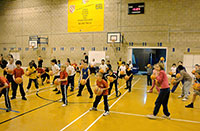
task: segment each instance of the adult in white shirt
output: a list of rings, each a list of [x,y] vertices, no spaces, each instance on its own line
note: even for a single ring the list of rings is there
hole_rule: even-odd
[[[60,69],[58,65],[56,64],[57,62],[54,58],[52,61],[51,59],[52,70],[54,77],[52,84],[54,84],[54,81],[59,78],[60,78]],[[58,91],[58,90],[57,86],[53,91]]]
[[[119,75],[118,73],[119,78],[124,78],[126,74],[126,69],[125,62],[122,62],[122,64],[119,68]],[[122,74],[122,72],[123,72],[123,73]]]
[[[132,69],[133,67],[131,60],[130,60],[128,64],[129,64],[129,68]]]
[[[66,62],[67,69],[66,67],[66,71],[68,74],[68,87],[70,83],[71,85],[71,90],[69,91],[74,91],[74,82],[75,72],[76,74],[74,67],[72,66],[71,65],[69,61]]]
[[[94,58],[90,64],[90,72],[92,75],[92,73],[96,74],[96,63]]]

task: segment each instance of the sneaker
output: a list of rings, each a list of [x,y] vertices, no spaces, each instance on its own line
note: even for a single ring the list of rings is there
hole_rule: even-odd
[[[93,95],[92,95],[88,98],[93,98]]]
[[[187,108],[194,108],[193,103],[190,104],[185,106]]]
[[[30,92],[29,91],[29,89],[26,89],[26,93]]]
[[[52,91],[58,91],[58,89],[56,88]]]
[[[65,107],[66,105],[67,104],[63,104],[62,107]]]
[[[156,119],[157,117],[153,115],[148,115],[146,116],[150,119]]]
[[[77,97],[79,96],[83,96],[80,94],[78,94]]]
[[[162,118],[169,119],[171,119],[170,116],[163,115]]]
[[[11,97],[11,100],[16,99],[16,97]]]
[[[55,94],[60,94],[62,92],[59,91]]]
[[[11,110],[11,108],[7,108],[6,111],[6,112],[10,112]]]
[[[132,90],[127,91],[130,93],[131,91]]]
[[[22,100],[27,100],[27,98],[26,97],[22,97]]]
[[[181,100],[184,101],[189,100],[187,99],[189,98],[185,97]]]
[[[89,111],[97,111],[97,108],[93,107],[89,109],[91,110]]]
[[[148,90],[147,93],[152,93],[153,91],[152,90]]]
[[[60,99],[59,102],[62,102],[62,99]]]
[[[103,116],[105,116],[109,115],[109,111],[107,111],[103,113]]]
[[[179,97],[178,95],[178,98],[182,98],[183,96],[184,95],[180,95]]]

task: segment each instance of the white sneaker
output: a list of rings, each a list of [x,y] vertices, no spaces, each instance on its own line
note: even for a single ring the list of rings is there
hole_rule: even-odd
[[[88,110],[92,111],[94,111],[92,110],[97,111],[97,108],[93,107]]]
[[[63,104],[62,107],[65,107],[66,105],[67,104]]]
[[[181,95],[179,96],[178,97],[178,98],[182,98],[184,96]]]
[[[185,98],[182,99],[182,101],[185,101],[189,99],[185,97]]]
[[[105,116],[109,115],[109,111],[107,111],[103,113],[103,116]]]
[[[153,115],[148,115],[146,116],[150,119],[156,119],[157,117]]]
[[[29,89],[26,89],[26,93],[30,92],[29,91]]]
[[[62,99],[60,99],[59,102],[62,102]]]
[[[171,119],[170,116],[163,115],[162,117],[166,119]]]

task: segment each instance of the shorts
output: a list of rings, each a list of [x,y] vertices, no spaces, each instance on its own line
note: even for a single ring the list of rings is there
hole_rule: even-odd
[[[200,96],[200,91],[196,90],[194,90],[194,92],[195,94]]]

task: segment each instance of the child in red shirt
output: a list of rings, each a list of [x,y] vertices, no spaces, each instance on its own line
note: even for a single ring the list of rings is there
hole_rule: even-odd
[[[68,75],[66,71],[66,66],[64,65],[61,66],[60,79],[57,79],[62,83],[60,83],[62,95],[62,100],[64,104],[62,105],[63,107],[67,105],[67,96],[68,82],[68,78],[67,80],[68,76]]]
[[[25,98],[25,93],[23,87],[23,82],[20,84],[17,84],[15,81],[15,79],[19,77],[23,79],[24,71],[21,67],[22,66],[22,62],[18,60],[15,62],[15,63],[17,67],[13,70],[13,76],[14,84],[13,82],[14,86],[12,94],[12,96],[11,100],[14,99],[16,99],[16,94],[18,86],[19,85],[20,87],[20,91],[22,98],[22,100],[27,100],[26,96]]]
[[[103,114],[104,116],[109,115],[109,111],[108,98],[108,83],[103,79],[101,78],[103,78],[103,74],[99,73],[97,73],[97,79],[96,84],[98,88],[102,88],[104,90],[102,94],[100,96],[96,96],[95,100],[93,104],[93,106],[90,110],[90,111],[94,110],[97,111],[97,107],[103,95],[104,101],[105,112]]]
[[[11,106],[8,94],[9,94],[9,89],[10,85],[9,87],[9,81],[4,77],[0,77],[0,96],[1,98],[2,94],[4,94],[5,100],[5,104],[7,108],[6,111],[7,112],[11,111]]]

